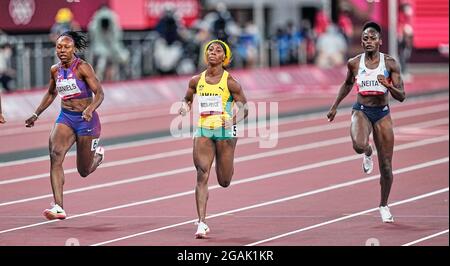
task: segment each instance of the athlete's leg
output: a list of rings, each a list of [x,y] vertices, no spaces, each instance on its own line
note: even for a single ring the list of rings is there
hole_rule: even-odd
[[[208,197],[208,182],[210,170],[212,163],[214,159],[215,151],[215,147],[214,143],[210,138],[204,137],[194,137],[193,156],[194,164],[197,171],[197,182],[195,190],[196,202],[198,217],[200,222],[204,222],[206,215],[206,209]]]
[[[372,126],[370,121],[362,111],[353,110],[352,114],[351,123],[351,137],[353,145],[353,149],[359,154],[363,153],[369,157],[372,153],[372,149],[369,143],[369,137],[372,130]]]
[[[216,171],[218,182],[222,187],[229,187],[234,171],[234,153],[237,141],[237,138],[230,138],[232,139],[222,140],[216,141]]]
[[[380,206],[387,206],[388,199],[393,181],[392,164],[393,151],[394,143],[394,136],[391,117],[389,114],[384,117],[375,123],[373,131],[373,136],[376,147],[377,146],[380,175],[381,195]]]
[[[77,136],[76,143],[77,141],[77,169],[79,173],[82,177],[86,177],[90,174],[96,170],[102,160],[102,155],[95,153],[96,148],[98,144],[98,136]]]
[[[75,135],[72,129],[68,126],[64,124],[60,123],[56,123],[50,135],[49,144],[49,150],[51,166],[50,172],[50,176],[52,188],[54,199],[55,204],[57,204],[61,207],[63,207],[63,193],[64,177],[64,173],[62,165],[67,152],[71,147],[75,141]]]

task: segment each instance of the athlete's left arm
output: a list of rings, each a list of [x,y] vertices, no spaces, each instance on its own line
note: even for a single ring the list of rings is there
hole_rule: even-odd
[[[398,101],[402,102],[405,100],[406,94],[405,94],[403,81],[401,77],[400,68],[395,59],[387,55],[386,60],[386,65],[390,73],[391,78],[391,82],[390,84],[382,74],[377,77],[379,82],[389,90],[394,99],[398,100]]]
[[[239,109],[237,113],[233,116],[232,121],[229,121],[234,125],[238,123],[242,120],[246,118],[248,115],[248,111],[247,100],[242,88],[240,84],[230,75],[229,74],[227,82],[228,88],[235,102]],[[227,127],[227,125],[224,126]]]
[[[89,119],[87,120],[89,121],[93,111],[94,111],[99,107],[102,102],[104,98],[104,93],[101,85],[95,73],[95,72],[90,64],[86,62],[82,62],[79,66],[78,69],[79,73],[82,78],[87,84],[91,89],[95,96],[92,102],[86,109],[83,113],[86,113]]]

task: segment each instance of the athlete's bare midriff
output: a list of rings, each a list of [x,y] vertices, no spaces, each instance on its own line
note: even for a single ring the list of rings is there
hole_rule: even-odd
[[[68,110],[76,112],[82,112],[92,103],[93,99],[92,97],[88,97],[90,98],[78,99],[74,99],[62,100],[61,103],[61,107]]]
[[[363,105],[373,107],[378,107],[388,105],[389,101],[388,102],[389,94],[383,95],[368,95],[366,96],[359,94],[357,96],[357,102]]]

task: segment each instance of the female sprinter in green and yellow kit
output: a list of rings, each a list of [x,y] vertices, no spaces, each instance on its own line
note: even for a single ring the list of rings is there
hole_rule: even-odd
[[[245,95],[239,83],[223,68],[230,63],[232,53],[229,47],[225,42],[218,40],[212,40],[205,47],[204,53],[208,68],[202,73],[191,78],[182,106],[178,112],[184,116],[191,108],[195,93],[198,98],[200,116],[197,129],[194,135],[193,160],[197,171],[197,182],[195,190],[196,202],[198,217],[196,238],[205,238],[210,229],[205,223],[208,194],[208,180],[212,163],[216,156],[216,171],[218,182],[222,187],[229,187],[234,171],[233,163],[234,159],[234,153],[237,141],[236,124],[246,117],[248,113]],[[239,108],[238,112],[233,115],[233,106],[234,102]]]

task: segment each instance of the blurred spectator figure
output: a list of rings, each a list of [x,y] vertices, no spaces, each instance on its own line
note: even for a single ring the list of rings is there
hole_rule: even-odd
[[[443,44],[439,44],[438,49],[439,53],[444,56],[447,57],[449,57],[449,44],[447,43],[441,43]]]
[[[340,11],[338,17],[338,26],[346,41],[347,47],[350,47],[353,35],[353,25],[352,21],[350,17],[350,9],[351,11],[349,4],[345,2],[341,2],[343,3],[340,6]],[[346,58],[348,58],[349,54],[348,49],[346,53]]]
[[[129,57],[129,51],[124,46],[122,42],[122,30],[117,20],[117,16],[107,5],[103,5],[93,16],[88,26],[89,36],[91,44],[91,49],[95,70],[100,80],[119,80],[119,69],[121,65],[125,65],[128,61]]]
[[[295,27],[293,22],[288,20],[287,25],[287,34],[289,45],[289,61],[287,61],[291,64],[295,63],[299,63],[302,59],[300,59],[301,54],[302,54],[301,50],[302,46],[301,45],[303,41],[303,37],[300,31]]]
[[[285,28],[278,28],[276,35],[276,42],[278,47],[278,51],[279,55],[280,65],[285,65],[289,64],[298,63],[300,59],[298,54],[302,54],[300,50],[303,47],[301,46],[303,38],[301,32],[296,30],[292,21],[288,21],[288,22]]]
[[[8,35],[0,29],[0,44],[4,44],[8,42]]]
[[[12,46],[8,43],[0,43],[0,83],[5,91],[7,92],[11,92],[10,81],[12,81],[15,74],[15,70],[12,67],[11,61],[12,53]]]
[[[315,47],[315,43],[314,34],[310,21],[306,19],[303,19],[300,25],[300,33],[303,39],[301,43],[301,51],[306,54],[304,54],[301,58],[301,63],[313,63],[314,61],[316,51]]]
[[[217,17],[213,24],[212,30],[213,36],[218,39],[222,40],[228,43],[229,41],[229,35],[226,28],[227,24],[228,21],[231,20],[231,16],[226,7],[224,3],[218,3],[216,11],[217,11]]]
[[[336,25],[330,24],[324,34],[320,35],[317,41],[316,48],[317,52],[316,65],[322,68],[331,68],[335,66],[339,66],[344,64],[346,51],[347,47],[345,39],[338,29]]]
[[[284,28],[282,27],[278,27],[276,31],[275,38],[274,42],[275,42],[278,49],[279,64],[281,65],[285,65],[289,63],[289,42],[287,34]]]
[[[183,44],[182,38],[180,34],[180,25],[174,11],[171,7],[166,7],[163,14],[160,19],[156,27],[156,30],[159,34],[159,36],[155,42],[154,47],[155,51],[154,56],[156,67],[160,74],[175,74],[176,72],[177,66],[181,59],[183,54]]]
[[[327,31],[328,26],[330,23],[328,16],[326,14],[323,9],[321,9],[317,11],[314,21],[314,33],[316,38],[317,38],[321,35]]]
[[[192,74],[196,72],[199,53],[200,47],[198,41],[197,43],[195,28],[190,30],[186,30],[184,38],[183,54],[179,63],[176,69],[176,73],[180,75],[187,74]]]
[[[55,22],[51,28],[50,33],[50,38],[52,42],[56,42],[56,39],[63,33],[67,31],[77,31],[81,30],[79,23],[74,20],[74,18],[73,14],[69,8],[60,8],[56,14],[55,18]]]
[[[205,16],[204,20],[211,25],[211,34],[213,39],[217,39],[222,40],[229,44],[235,44],[235,37],[239,34],[240,30],[227,8],[223,2],[218,2],[215,11],[209,13]]]
[[[259,36],[258,29],[254,23],[248,22],[245,26],[238,38],[236,46],[237,56],[241,62],[242,66],[246,68],[251,68],[255,67],[257,63],[258,53]]]
[[[399,7],[398,23],[397,36],[398,34],[399,60],[401,71],[404,79],[407,80],[411,77],[408,73],[407,64],[411,56],[412,51],[413,47],[413,39],[414,33],[412,25],[412,20],[413,10],[411,4],[407,1],[402,1]]]
[[[205,54],[204,56],[203,50],[204,46],[212,39],[210,31],[210,26],[207,21],[203,20],[199,20],[195,23],[196,35],[195,33],[195,38],[194,40],[198,48],[197,53],[198,54],[196,62],[197,70],[202,69],[206,67],[205,60]]]
[[[170,45],[177,41],[181,41],[181,37],[179,31],[181,27],[180,23],[175,14],[174,10],[170,7],[166,7],[163,14],[160,19],[156,27],[156,30],[162,38],[164,38],[167,44]]]

